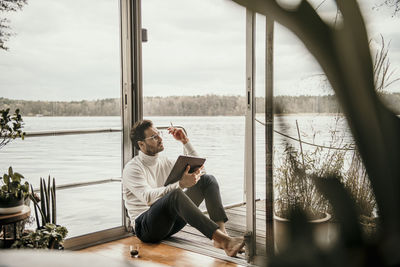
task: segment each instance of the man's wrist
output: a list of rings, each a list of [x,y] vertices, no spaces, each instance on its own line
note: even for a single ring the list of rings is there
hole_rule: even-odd
[[[190,139],[186,138],[182,140],[181,141],[183,145],[184,145],[188,143],[190,141],[188,140]]]
[[[178,181],[178,186],[182,189],[186,188],[183,186],[181,181]]]

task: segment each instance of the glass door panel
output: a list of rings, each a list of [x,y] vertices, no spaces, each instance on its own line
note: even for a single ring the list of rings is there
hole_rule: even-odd
[[[51,1],[38,0],[30,2],[22,10],[10,16],[12,29],[17,34],[8,41],[9,51],[0,51],[0,69],[1,91],[0,109],[10,108],[12,112],[19,107],[24,120],[24,130],[27,134],[25,140],[14,140],[0,150],[0,168],[3,173],[11,166],[25,177],[36,189],[39,185],[39,178],[55,177],[57,186],[72,185],[70,189],[58,190],[58,223],[67,227],[70,231],[69,237],[85,234],[122,225],[120,182],[110,182],[121,177],[121,153],[120,80],[119,4],[118,0],[102,1],[89,0],[85,1],[71,0]],[[107,184],[79,187],[74,187],[81,183],[94,182],[100,180],[110,180]]]
[[[246,101],[244,97],[245,75],[245,9],[229,1],[223,0],[212,1],[184,0],[165,1],[161,0],[147,0],[142,2],[142,26],[148,30],[148,42],[143,44],[143,76],[144,118],[153,120],[156,126],[170,126],[171,121],[176,126],[181,126],[185,128],[193,145],[200,155],[207,158],[205,166],[208,173],[212,174],[218,179],[224,204],[243,202],[244,114]],[[172,160],[182,153],[182,146],[172,138],[164,135],[165,152]]]

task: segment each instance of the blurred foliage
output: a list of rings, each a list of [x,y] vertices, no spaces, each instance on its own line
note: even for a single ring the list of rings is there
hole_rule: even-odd
[[[25,139],[24,138],[25,134],[22,130],[23,126],[23,120],[19,109],[16,109],[14,114],[12,117],[9,113],[11,109],[8,108],[0,110],[1,115],[0,120],[0,149],[6,145],[11,141],[17,138]]]
[[[384,39],[381,34],[381,46],[377,49],[375,49],[374,54],[373,67],[375,86],[376,91],[379,93],[383,93],[385,89],[392,85],[392,84],[397,83],[400,79],[395,77],[394,76],[396,70],[391,67],[390,59],[388,55],[390,44],[386,44]]]
[[[355,141],[360,157],[364,164],[376,201],[379,212],[379,228],[373,239],[366,239],[362,234],[358,211],[354,200],[336,174],[313,178],[317,188],[330,203],[340,226],[340,234],[337,240],[328,251],[322,249],[311,239],[312,233],[306,222],[306,216],[299,207],[291,212],[291,236],[290,245],[287,250],[270,259],[270,266],[400,266],[400,172],[400,119],[379,99],[375,86],[373,62],[371,55],[368,36],[358,3],[354,0],[337,0],[336,4],[341,16],[340,27],[333,27],[324,21],[308,1],[297,2],[287,9],[274,0],[232,0],[253,11],[267,16],[291,30],[304,44],[320,65],[334,90]]]
[[[386,6],[392,9],[393,11],[393,16],[394,16],[399,13],[400,9],[400,0],[381,0],[376,4],[375,8],[380,8],[384,6]]]
[[[372,221],[367,217],[375,217],[374,213],[377,207],[375,197],[371,187],[370,181],[366,170],[363,164],[359,153],[355,150],[356,151],[352,151],[352,156],[350,166],[345,173],[342,181],[344,186],[348,191],[352,197],[358,210],[360,217],[365,218],[361,221]]]
[[[6,43],[13,34],[10,30],[12,28],[9,26],[10,20],[6,18],[3,18],[3,14],[7,12],[14,12],[22,9],[24,5],[28,4],[27,3],[27,0],[0,0],[0,16],[1,14],[0,21],[0,50],[8,50]]]

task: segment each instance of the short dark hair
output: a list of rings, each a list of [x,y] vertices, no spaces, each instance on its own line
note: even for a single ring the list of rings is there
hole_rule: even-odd
[[[153,126],[153,122],[149,120],[143,120],[141,121],[137,121],[133,126],[130,132],[130,137],[133,143],[138,150],[140,150],[140,148],[138,144],[138,141],[143,141],[146,137],[144,131],[145,133],[145,130]]]

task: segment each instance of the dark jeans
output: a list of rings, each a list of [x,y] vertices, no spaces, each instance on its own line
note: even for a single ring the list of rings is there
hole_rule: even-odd
[[[211,239],[214,232],[219,228],[215,222],[221,221],[225,222],[228,220],[225,212],[223,208],[218,184],[214,176],[210,175],[203,175],[195,186],[188,188],[185,193],[180,189],[176,189],[170,192],[157,201],[145,212],[135,219],[135,232],[137,237],[144,242],[156,243],[166,238],[171,236],[181,230],[187,223],[197,229],[207,237]],[[198,207],[204,199],[210,219],[200,211]]]

